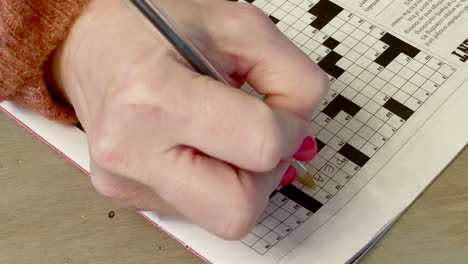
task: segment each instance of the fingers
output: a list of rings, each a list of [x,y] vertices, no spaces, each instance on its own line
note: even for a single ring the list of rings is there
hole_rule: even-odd
[[[252,5],[228,2],[224,2],[217,12],[224,15],[215,17],[217,23],[205,23],[216,40],[214,45],[219,45],[214,49],[220,49],[233,56],[238,58],[237,69],[240,74],[245,75],[250,85],[259,93],[266,95],[266,103],[273,108],[280,109],[297,114],[304,119],[308,120],[312,111],[320,102],[328,88],[329,82],[327,77],[324,73],[314,62],[279,31],[264,13]]]
[[[282,162],[274,171],[263,174],[258,174],[254,177],[248,172],[236,169],[223,162],[205,156],[190,148],[179,148],[173,150],[165,156],[163,162],[171,165],[169,170],[162,172],[166,177],[155,177],[150,184],[163,199],[170,202],[173,207],[187,218],[214,234],[225,239],[238,239],[244,236],[253,226],[266,205],[269,195],[279,183],[288,165]]]

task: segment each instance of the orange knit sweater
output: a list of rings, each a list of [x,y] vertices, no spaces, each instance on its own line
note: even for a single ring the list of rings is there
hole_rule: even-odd
[[[0,0],[0,101],[11,101],[30,109],[52,120],[67,124],[77,124],[78,120],[72,107],[55,99],[46,87],[45,76],[47,61],[57,47],[66,37],[67,33],[73,22],[89,0]]]

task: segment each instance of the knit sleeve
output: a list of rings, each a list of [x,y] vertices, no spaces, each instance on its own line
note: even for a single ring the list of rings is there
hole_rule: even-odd
[[[75,113],[71,106],[54,98],[46,86],[45,75],[47,62],[54,51],[66,37],[67,33],[73,22],[83,9],[88,0],[0,0],[0,101],[11,101],[40,114],[51,120],[67,124],[79,123]]]

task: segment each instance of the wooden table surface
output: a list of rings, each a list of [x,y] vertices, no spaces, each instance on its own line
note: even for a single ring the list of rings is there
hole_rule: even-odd
[[[74,264],[78,263],[113,264],[134,263],[147,264],[151,263],[178,264],[191,263],[196,264],[204,262],[188,251],[174,240],[151,224],[135,212],[121,208],[108,199],[96,193],[91,185],[87,175],[81,171],[13,120],[0,111],[0,263],[53,263]],[[464,151],[411,207],[366,257],[361,263],[393,264],[398,263],[468,263],[468,151]],[[109,218],[109,211],[115,211],[115,217]]]

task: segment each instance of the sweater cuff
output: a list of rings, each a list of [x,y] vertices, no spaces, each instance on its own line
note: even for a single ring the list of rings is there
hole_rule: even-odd
[[[38,113],[52,120],[67,124],[75,124],[79,122],[72,107],[54,98],[46,86],[45,77],[47,62],[55,50],[65,39],[70,28],[89,0],[62,0],[58,1],[40,0],[1,0],[0,7],[0,101],[8,100]]]

